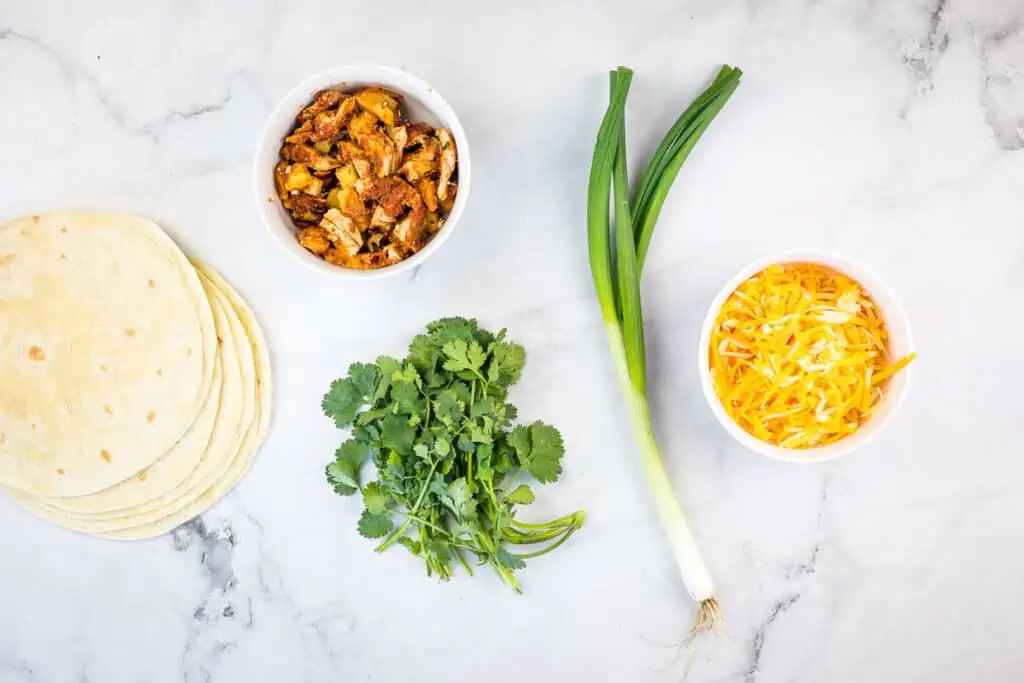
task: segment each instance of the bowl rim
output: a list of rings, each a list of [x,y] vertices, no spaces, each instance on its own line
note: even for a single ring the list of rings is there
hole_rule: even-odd
[[[885,281],[869,268],[858,262],[834,252],[819,250],[804,249],[776,252],[750,262],[728,280],[711,302],[702,325],[696,358],[702,391],[709,406],[720,424],[740,443],[759,454],[779,461],[803,464],[815,464],[833,461],[846,456],[870,442],[889,424],[905,402],[910,388],[911,368],[906,368],[893,378],[898,384],[891,384],[882,409],[851,435],[830,444],[804,449],[786,449],[761,440],[746,431],[726,413],[712,383],[708,353],[711,333],[721,308],[730,295],[748,278],[776,263],[811,263],[832,268],[855,280],[867,291],[878,306],[892,338],[894,329],[898,329],[899,337],[908,351],[914,348],[909,322],[904,309]]]
[[[417,76],[397,67],[368,63],[350,63],[326,68],[302,80],[278,100],[262,127],[253,162],[253,189],[259,213],[266,229],[280,246],[305,266],[327,275],[354,280],[370,280],[394,276],[417,268],[446,241],[459,222],[468,200],[471,187],[471,161],[469,144],[464,129],[453,108],[432,86]],[[375,269],[363,270],[330,264],[299,246],[292,221],[283,219],[278,213],[279,201],[275,191],[270,198],[265,191],[265,176],[271,178],[283,137],[276,133],[285,119],[291,124],[300,109],[308,104],[310,97],[318,90],[334,85],[347,86],[354,88],[374,84],[414,98],[451,132],[457,147],[459,180],[455,203],[440,231],[419,251],[398,263]],[[271,168],[265,168],[263,159],[272,159]]]

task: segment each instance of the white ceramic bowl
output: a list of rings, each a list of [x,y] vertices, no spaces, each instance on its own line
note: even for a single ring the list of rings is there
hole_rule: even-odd
[[[760,440],[743,429],[727,414],[714,389],[710,372],[709,347],[711,334],[721,308],[732,293],[751,276],[776,263],[814,263],[829,267],[844,274],[860,283],[878,306],[889,333],[889,352],[892,360],[898,360],[913,350],[910,329],[905,312],[886,284],[875,274],[861,265],[836,255],[819,252],[789,252],[761,259],[746,266],[726,284],[712,302],[703,324],[698,349],[698,366],[702,390],[713,412],[725,429],[738,441],[758,453],[782,461],[801,463],[818,463],[832,460],[848,454],[868,442],[893,418],[906,397],[913,365],[896,374],[886,385],[882,406],[856,432],[834,443],[805,449],[786,449]]]
[[[259,211],[269,231],[286,251],[311,268],[332,276],[355,279],[370,279],[407,272],[420,264],[441,246],[454,229],[465,207],[470,190],[471,170],[469,145],[462,127],[452,108],[437,92],[421,79],[395,68],[377,65],[344,65],[325,70],[305,80],[282,99],[275,108],[264,129],[257,149],[254,165],[255,194]],[[281,205],[274,186],[273,170],[278,161],[283,139],[293,127],[297,115],[320,90],[334,86],[353,91],[373,84],[403,94],[403,116],[413,122],[422,121],[449,129],[455,141],[457,152],[458,188],[453,208],[441,229],[423,249],[397,264],[370,270],[351,269],[331,264],[305,250],[298,242],[293,220]]]

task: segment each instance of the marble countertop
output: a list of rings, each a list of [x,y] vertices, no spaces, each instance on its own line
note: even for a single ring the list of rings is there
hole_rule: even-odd
[[[46,525],[0,499],[0,683],[319,681],[663,682],[940,683],[1020,680],[1024,673],[1020,618],[1024,604],[1024,375],[1020,286],[1024,256],[1024,4],[1018,0],[728,1],[597,3],[367,2],[15,2],[0,2],[0,216],[79,206],[134,211],[160,221],[186,249],[211,263],[249,299],[270,339],[278,388],[274,424],[250,476],[213,510],[162,539],[132,544],[105,543]],[[352,361],[397,352],[427,320],[450,314],[472,316],[526,344],[530,362],[514,397],[524,416],[558,424],[568,447],[563,482],[543,490],[536,515],[585,507],[589,524],[566,547],[530,565],[517,596],[487,573],[438,585],[403,551],[376,554],[355,532],[356,503],[332,494],[321,472],[341,436],[318,409],[326,385]],[[351,284],[327,280],[289,259],[264,231],[254,206],[250,163],[260,128],[276,100],[303,77],[332,64],[376,60],[409,69],[434,85],[459,113],[472,145],[475,173],[469,206],[452,238],[416,273],[387,281]],[[908,310],[920,353],[911,394],[898,419],[870,447],[836,463],[799,467],[770,461],[737,446],[717,424],[700,393],[693,360],[699,323],[714,292],[741,265],[770,251],[821,246],[863,261],[887,279]],[[631,153],[638,164],[723,61],[745,69],[744,83],[685,166],[663,214],[644,282],[654,412],[669,469],[714,577],[727,621],[726,633],[677,649],[694,615],[645,490],[610,363],[586,259],[584,205],[593,139],[607,100],[607,69],[623,62],[637,71],[628,110]]]

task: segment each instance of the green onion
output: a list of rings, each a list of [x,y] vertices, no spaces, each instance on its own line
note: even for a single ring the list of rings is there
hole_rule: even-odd
[[[624,119],[626,100],[633,72],[623,66],[611,72],[610,102],[597,136],[588,189],[588,243],[591,269],[616,371],[626,403],[645,474],[688,592],[701,605],[693,629],[698,633],[714,627],[721,618],[712,581],[669,480],[653,430],[646,393],[646,360],[640,288],[640,278],[657,218],[673,182],[688,155],[737,86],[742,72],[726,65],[711,84],[678,119],[663,140],[642,176],[632,203],[629,198]],[[614,206],[614,222],[609,206]]]

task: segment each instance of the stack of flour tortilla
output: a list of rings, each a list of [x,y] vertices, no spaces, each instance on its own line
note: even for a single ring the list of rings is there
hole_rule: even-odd
[[[268,350],[253,314],[235,290],[208,266],[189,260],[157,224],[132,215],[100,213],[53,213],[28,217],[0,226],[0,482],[18,503],[44,519],[72,529],[111,539],[142,539],[165,533],[209,508],[245,475],[267,431],[273,402]]]

